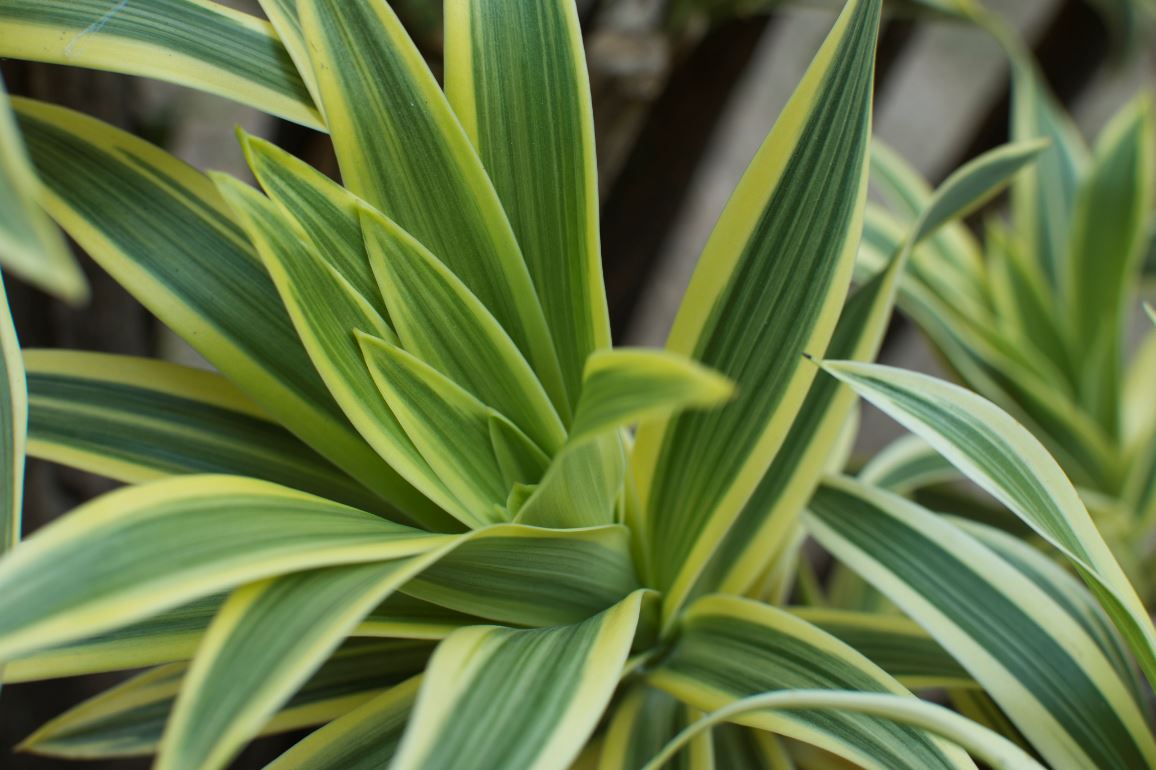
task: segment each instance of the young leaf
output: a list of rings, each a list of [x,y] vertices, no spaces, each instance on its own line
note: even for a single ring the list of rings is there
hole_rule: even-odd
[[[577,402],[585,363],[592,351],[610,347],[610,331],[599,244],[598,193],[593,113],[577,8],[573,0],[453,0],[446,4],[446,95],[476,148],[507,213],[533,279],[557,349],[571,406]]]
[[[362,206],[360,221],[371,266],[403,347],[521,427],[544,450],[552,454],[565,440],[565,429],[540,381],[508,335],[486,308],[452,272],[412,237],[380,214]]]
[[[557,356],[530,276],[502,206],[477,155],[432,74],[385,0],[351,3],[340,0],[299,0],[298,9],[345,184],[431,251],[481,300],[527,357],[565,420],[568,411]]]
[[[377,485],[389,488],[389,500],[409,516],[433,529],[447,527],[445,511],[459,520],[466,514],[409,440],[394,414],[380,397],[361,356],[354,332],[360,329],[392,337],[392,331],[361,296],[301,238],[292,225],[267,198],[231,177],[215,174],[214,179],[253,242],[275,284],[311,362],[354,427],[387,465]]]
[[[160,79],[218,94],[309,127],[320,128],[323,124],[307,89],[280,41],[267,22],[208,0],[170,0],[145,2],[124,0],[6,0],[0,7],[0,57],[86,67]]]

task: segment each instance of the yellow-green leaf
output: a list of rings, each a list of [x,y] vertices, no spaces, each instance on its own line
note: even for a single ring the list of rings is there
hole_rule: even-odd
[[[7,0],[0,5],[0,57],[86,67],[160,79],[218,94],[316,129],[323,124],[305,85],[269,23],[208,0]]]
[[[476,148],[504,206],[540,298],[558,354],[570,403],[577,403],[586,359],[593,351],[610,347],[610,331],[599,244],[599,206],[593,112],[577,8],[573,0],[453,0],[446,4],[446,94]]]
[[[713,411],[688,413],[640,430],[633,462],[653,583],[667,592],[667,606],[676,608],[758,484],[782,444],[815,374],[801,353],[825,351],[846,294],[860,232],[866,191],[868,137],[870,132],[873,61],[880,9],[878,0],[852,0],[845,9],[741,181],[708,242],[668,340],[668,350],[696,359],[734,381],[739,394],[729,405]]]

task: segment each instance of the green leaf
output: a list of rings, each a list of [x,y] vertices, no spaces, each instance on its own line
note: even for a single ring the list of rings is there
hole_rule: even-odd
[[[7,0],[0,7],[0,57],[86,67],[160,79],[214,93],[314,128],[322,127],[322,120],[288,54],[267,22],[206,0]]]
[[[398,421],[380,396],[365,366],[354,333],[359,328],[392,337],[393,333],[377,313],[294,229],[269,200],[250,187],[222,174],[213,177],[264,261],[312,364],[349,420],[386,464],[378,487],[388,487],[391,501],[410,516],[432,528],[446,528],[445,514],[438,507],[461,519],[460,506],[413,446]]]
[[[633,641],[648,592],[639,590],[606,611],[577,624],[530,630],[484,627],[464,628],[442,642],[427,669],[414,712],[393,764],[394,770],[455,767],[464,770],[490,768],[564,767],[578,754],[614,694]]]
[[[414,678],[393,688],[311,734],[267,766],[267,770],[373,770],[387,766],[394,756],[407,724],[421,684],[420,678]]]
[[[582,442],[634,423],[651,421],[686,409],[714,407],[730,399],[734,393],[734,386],[724,378],[691,360],[662,351],[654,350],[618,348],[592,354],[585,364],[581,393],[568,439],[568,447],[572,448]]]
[[[382,564],[352,565],[297,573],[250,584],[235,590],[222,607],[199,646],[167,725],[156,765],[159,770],[207,770],[224,767],[329,657],[364,615],[426,564],[420,556]]]
[[[981,315],[986,307],[984,285],[984,265],[981,247],[972,234],[962,223],[952,222],[947,224],[925,242],[924,248],[913,250],[909,273],[937,297],[948,296],[959,306],[974,315]],[[870,181],[873,188],[878,190],[892,215],[897,218],[896,243],[907,236],[911,225],[929,206],[933,193],[930,184],[896,152],[875,138],[871,147]],[[869,205],[866,232],[871,233],[871,213],[874,206]],[[894,252],[885,248],[882,257],[889,258]]]
[[[839,639],[849,647],[861,653],[906,687],[914,689],[953,687],[976,687],[975,682],[965,669],[930,636],[914,622],[902,616],[811,607],[789,610],[796,616]]]
[[[168,719],[186,677],[187,665],[174,664],[155,668],[85,702],[44,725],[21,745],[22,749],[42,755],[73,759],[92,759],[147,755],[157,751]],[[260,731],[264,736],[329,722],[348,713],[423,669],[433,649],[427,642],[356,640],[344,644]]]
[[[421,456],[458,503],[453,510],[454,516],[472,529],[507,520],[504,506],[508,493],[503,470],[493,449],[490,426],[492,411],[468,393],[421,360],[392,344],[359,331],[356,335],[367,369],[382,399]]]
[[[237,130],[249,168],[268,196],[289,220],[295,222],[311,242],[315,253],[346,280],[362,299],[388,322],[389,315],[370,266],[360,227],[359,210],[363,204],[356,196],[305,162],[266,141]]]
[[[638,683],[628,690],[614,709],[602,748],[598,770],[638,770],[683,728],[700,716],[701,712],[682,703],[664,691]],[[689,752],[666,766],[666,770],[705,770],[713,770],[713,764],[702,761],[711,758],[710,736],[706,736],[690,747]]]
[[[615,522],[627,468],[626,448],[622,436],[615,431],[567,448],[555,458],[536,487],[527,489],[528,497],[516,507],[517,521],[530,525],[557,528],[588,527]]]
[[[59,231],[41,207],[41,187],[18,130],[4,85],[0,79],[0,264],[25,280],[70,302],[77,303],[88,295],[84,277]],[[0,20],[5,11],[0,7]]]
[[[0,555],[12,548],[20,540],[28,417],[28,400],[24,368],[3,282],[0,280]]]
[[[1046,759],[1057,768],[1099,769],[1148,767],[1156,758],[1156,747],[1143,714],[1128,687],[1098,645],[1075,618],[1008,561],[945,520],[898,497],[849,480],[834,479],[819,490],[811,501],[807,529],[833,554],[861,574],[924,627],[987,690]]]
[[[480,401],[509,418],[549,454],[555,451],[565,439],[565,429],[542,385],[510,337],[480,301],[451,271],[412,237],[382,215],[362,207],[361,222],[370,263],[403,347],[474,395]]]
[[[102,634],[59,645],[40,651],[10,659],[5,665],[3,677],[5,683],[16,683],[125,670],[183,661],[191,659],[204,632],[224,600],[223,595],[212,595],[161,613],[142,621]]]
[[[852,387],[865,398],[933,446],[968,477],[1013,512],[1072,562],[1122,633],[1151,683],[1156,680],[1156,631],[1142,603],[1092,521],[1079,496],[1063,472],[1035,437],[991,402],[961,388],[925,375],[878,366],[849,362],[827,362],[824,369]]]
[[[717,591],[742,595],[752,587],[785,546],[790,530],[798,525],[798,517],[810,495],[826,471],[836,444],[855,403],[855,394],[829,380],[815,379],[777,455],[696,582],[692,596]],[[897,281],[904,268],[901,255],[853,294],[844,306],[828,349],[828,355],[865,360],[874,359],[891,317]]]
[[[538,293],[559,357],[571,406],[577,402],[586,358],[594,351],[610,347],[610,328],[602,275],[598,213],[599,207],[593,112],[577,8],[571,0],[453,0],[446,5],[446,95],[479,154],[506,211]]]
[[[849,2],[733,195],[705,249],[668,340],[667,349],[700,361],[737,384],[738,398],[722,409],[684,414],[640,431],[633,460],[653,584],[666,591],[668,608],[677,607],[774,459],[815,375],[800,353],[825,351],[844,300],[858,242],[866,190],[867,144],[870,131],[873,60],[880,8],[877,0]]]
[[[817,711],[821,714],[862,714],[921,729],[940,736],[968,750],[991,766],[1007,770],[1046,770],[1019,747],[1002,737],[941,706],[913,699],[884,694],[868,694],[840,691],[798,690],[749,697],[717,711],[686,729],[642,770],[661,770],[673,754],[702,731],[726,721],[755,721],[756,716],[762,721],[773,719],[776,710],[788,711],[792,715]]]
[[[1144,253],[1156,189],[1156,128],[1150,99],[1142,95],[1113,119],[1097,143],[1090,173],[1078,201],[1071,251],[1063,285],[1069,337],[1076,366],[1081,402],[1086,410],[1096,417],[1111,437],[1122,433],[1119,397],[1122,386],[1123,346],[1130,315],[1129,305]]]
[[[622,525],[560,531],[513,525],[499,525],[477,531],[403,587],[405,593],[431,603],[507,625],[541,627],[573,624],[598,613],[639,588],[629,550],[629,531]]]
[[[482,164],[431,72],[386,2],[350,3],[339,0],[299,0],[298,9],[345,184],[430,250],[483,302],[531,363],[564,419],[568,417],[559,363],[534,286],[505,213]]]
[[[809,623],[769,605],[723,595],[712,595],[697,600],[680,616],[679,633],[667,655],[654,667],[647,680],[681,700],[705,711],[717,709],[751,695],[780,690],[816,689],[851,690],[914,697],[888,675],[862,655]],[[915,730],[861,715],[786,713],[762,715],[746,723],[815,745],[868,768],[972,768],[964,754]]]
[[[923,439],[917,436],[906,435],[892,443],[872,457],[857,474],[859,481],[902,495],[907,495],[925,486],[959,479],[960,475],[953,465]]]
[[[9,588],[0,594],[0,661],[109,630],[252,580],[317,567],[387,560],[423,553],[446,542],[447,536],[430,535],[339,504],[265,482],[229,476],[185,476],[119,490],[86,505],[41,530],[0,563],[0,583]]]
[[[24,355],[29,391],[29,453],[33,456],[64,464],[132,484],[168,476],[201,473],[226,473],[270,481],[368,510],[388,512],[381,501],[268,418],[264,412],[221,376],[210,372],[155,360],[77,351],[29,350]]]
[[[48,189],[45,200],[49,212],[98,263],[170,328],[182,336],[220,371],[287,428],[370,489],[388,497],[390,470],[347,422],[314,369],[269,278],[241,230],[232,221],[225,203],[208,178],[161,150],[125,132],[75,112],[30,101],[16,100],[18,117],[31,154]]]
[[[1078,191],[1088,164],[1088,151],[1072,122],[1055,101],[1034,64],[1026,54],[1012,54],[1012,137],[1015,142],[1044,137],[1051,144],[1034,167],[1018,179],[1012,190],[1012,211],[1016,230],[1023,234],[1034,263],[1048,286],[1055,290],[1060,286],[1068,268],[1071,227],[1076,218]]]
[[[1048,145],[1045,139],[1005,145],[973,159],[952,173],[936,191],[928,206],[920,214],[916,228],[909,237],[913,243],[917,243],[932,234],[949,221],[966,216],[989,200],[1001,190],[1023,169],[1035,161]]]

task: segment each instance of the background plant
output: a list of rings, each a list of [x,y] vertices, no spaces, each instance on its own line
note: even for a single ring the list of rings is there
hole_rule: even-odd
[[[798,739],[870,767],[971,767],[965,754],[898,719],[946,733],[983,757],[1034,767],[1028,755],[909,696],[908,685],[985,687],[1055,767],[1135,767],[1156,755],[1114,622],[1147,671],[1154,671],[1151,624],[1065,479],[1045,452],[983,400],[889,370],[846,363],[825,366],[865,391],[924,397],[925,433],[963,470],[1072,556],[1107,607],[1107,615],[1073,582],[1043,589],[1018,562],[925,510],[847,479],[819,480],[832,463],[852,399],[800,355],[870,359],[886,321],[896,280],[910,249],[1006,180],[1040,149],[1021,144],[976,161],[928,202],[892,261],[845,302],[865,202],[872,66],[879,2],[850,2],[719,223],[665,352],[609,350],[597,247],[591,122],[572,6],[461,2],[448,14],[447,85],[444,96],[385,4],[266,3],[274,28],[203,3],[123,6],[115,15],[87,15],[73,3],[0,6],[9,29],[76,62],[125,67],[229,94],[333,132],[345,189],[262,141],[241,137],[265,194],[218,174],[210,179],[141,140],[73,112],[24,100],[15,104],[20,128],[46,189],[34,196],[96,259],[215,364],[223,376],[147,361],[46,350],[26,354],[32,452],[134,483],[45,528],[0,562],[0,655],[9,681],[153,664],[157,667],[63,716],[28,741],[34,749],[77,757],[159,751],[159,767],[221,767],[256,733],[329,723],[279,761],[284,766],[563,766],[580,753],[606,767],[641,765],[698,713],[772,690],[874,692],[850,711],[803,691],[785,713],[766,703],[711,735],[721,754],[773,766],[783,748],[755,727]],[[806,522],[827,546],[870,576],[930,632],[896,617],[787,612],[760,598],[777,593],[777,547],[797,543],[801,510],[817,487]],[[918,570],[934,546],[948,581],[926,581]],[[983,418],[961,426],[948,418],[964,407]],[[9,402],[18,413],[24,381],[13,376]],[[252,58],[217,56],[229,42]],[[974,618],[990,599],[1006,611]],[[1091,700],[1106,707],[1072,719]],[[157,27],[186,37],[159,41]],[[635,441],[621,428],[643,422]]]

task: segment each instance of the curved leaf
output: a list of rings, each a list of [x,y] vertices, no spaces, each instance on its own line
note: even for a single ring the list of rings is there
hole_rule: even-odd
[[[269,23],[207,0],[7,0],[0,7],[0,56],[99,69],[160,79],[218,94],[313,128],[321,128],[321,119],[300,76]]]
[[[443,642],[428,667],[414,711],[392,767],[396,770],[419,768],[523,768],[540,770],[564,766],[578,754],[615,691],[633,641],[647,592],[639,590],[610,609],[576,625],[529,630],[477,627],[460,630]]]
[[[253,580],[315,567],[389,560],[425,552],[446,542],[447,536],[430,535],[339,504],[265,482],[229,476],[185,476],[119,490],[86,505],[38,532],[0,563],[0,660],[90,636]]]
[[[861,226],[866,189],[867,144],[870,130],[873,59],[880,9],[879,0],[856,0],[849,2],[735,192],[704,251],[668,341],[668,350],[696,359],[735,382],[739,395],[730,405],[714,411],[688,413],[640,430],[633,460],[653,584],[667,592],[667,607],[676,608],[777,454],[815,374],[800,354],[825,350],[845,296]]]
[[[210,372],[155,360],[77,351],[28,350],[23,357],[28,371],[30,422],[29,452],[32,456],[58,462],[132,484],[173,475],[221,473],[270,481],[372,511],[383,507],[381,501],[275,423],[224,378]]]

